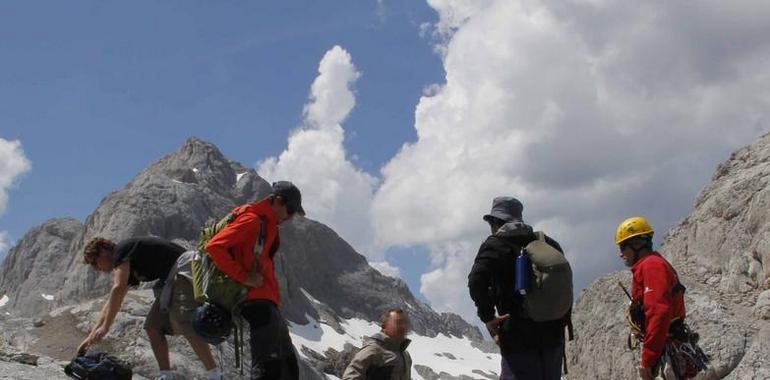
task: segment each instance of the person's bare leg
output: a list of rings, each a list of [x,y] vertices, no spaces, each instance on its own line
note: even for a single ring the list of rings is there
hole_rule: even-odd
[[[206,370],[210,370],[216,367],[216,363],[212,354],[209,344],[205,342],[196,336],[191,336],[185,335],[185,337],[196,354],[203,364]]]
[[[170,363],[168,342],[163,332],[156,329],[149,328],[145,330],[147,334],[155,357],[158,364],[159,370],[163,371],[170,370]]]

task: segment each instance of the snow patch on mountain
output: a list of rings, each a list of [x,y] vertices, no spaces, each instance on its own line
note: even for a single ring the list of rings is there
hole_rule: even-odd
[[[341,352],[346,342],[360,347],[361,343],[361,339],[365,336],[372,335],[380,330],[379,326],[371,322],[360,319],[353,319],[345,320],[340,323],[340,327],[344,330],[344,334],[340,334],[327,324],[315,320],[308,316],[308,318],[311,322],[305,325],[294,324],[290,322],[290,333],[292,336],[292,340],[298,348],[303,346],[320,353],[324,353],[329,347]]]
[[[473,371],[482,371],[486,373],[499,373],[501,357],[497,354],[485,353],[474,347],[469,339],[452,337],[441,334],[435,337],[428,337],[410,334],[409,338],[412,342],[408,349],[413,361],[412,374],[413,379],[423,379],[414,369],[417,364],[445,372],[453,376],[479,376]],[[380,327],[377,323],[355,318],[340,321],[340,326],[344,333],[339,333],[332,327],[325,323],[312,319],[308,316],[310,323],[303,325],[290,323],[290,335],[295,346],[303,357],[301,347],[305,347],[319,353],[323,353],[330,348],[341,352],[346,342],[360,348],[364,336],[370,336],[380,331]]]
[[[413,361],[412,372],[412,379],[424,379],[414,368],[418,365],[426,366],[458,377],[464,375],[474,377],[478,377],[478,371],[496,375],[499,371],[501,358],[499,354],[485,353],[472,345],[471,339],[454,337],[441,334],[435,337],[420,336],[412,333],[408,336],[412,341],[408,349]],[[301,348],[305,347],[318,353],[322,354],[330,348],[342,352],[346,343],[361,347],[363,338],[375,334],[381,330],[379,323],[356,318],[340,320],[338,329],[307,316],[309,323],[302,325],[289,322],[290,333],[292,340],[300,355],[305,356]],[[317,300],[302,288],[302,292],[314,305],[323,305]]]
[[[414,365],[423,365],[435,370],[448,373],[453,376],[467,375],[475,378],[479,375],[473,371],[480,371],[497,375],[500,369],[501,358],[499,354],[485,353],[473,346],[470,340],[466,338],[459,338],[440,334],[435,337],[429,337],[414,335],[409,336],[412,342],[408,350],[413,360],[413,378],[419,378],[414,369]]]

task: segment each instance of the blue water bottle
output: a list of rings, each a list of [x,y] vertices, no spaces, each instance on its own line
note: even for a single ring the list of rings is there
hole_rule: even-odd
[[[522,295],[526,295],[529,287],[530,275],[530,261],[528,256],[525,250],[521,249],[519,256],[515,259],[515,291]]]

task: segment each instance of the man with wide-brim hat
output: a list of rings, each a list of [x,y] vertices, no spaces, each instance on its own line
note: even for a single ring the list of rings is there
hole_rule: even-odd
[[[530,225],[525,223],[522,216],[524,206],[518,199],[508,196],[500,196],[493,199],[491,211],[482,217],[490,226],[491,234],[480,247],[468,278],[468,287],[479,317],[496,343],[500,346],[502,357],[500,380],[557,380],[561,378],[562,361],[564,353],[564,329],[567,319],[543,322],[536,322],[529,318],[523,309],[521,295],[514,291],[515,277],[515,257],[523,248],[538,238]],[[561,248],[556,241],[542,234],[546,243],[561,252]]]

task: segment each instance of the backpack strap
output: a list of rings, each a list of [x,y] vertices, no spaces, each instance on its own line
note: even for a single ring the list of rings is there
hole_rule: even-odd
[[[566,317],[566,322],[565,324],[567,332],[567,339],[563,341],[562,345],[562,349],[563,371],[565,375],[568,374],[568,369],[566,351],[566,344],[567,340],[572,342],[574,339],[574,330],[571,316],[572,312],[571,308]]]
[[[541,242],[546,242],[546,240],[545,233],[542,231],[537,231],[533,233],[536,235],[536,240],[543,241]]]
[[[256,242],[255,241],[253,252],[256,257],[260,255],[264,247],[266,231],[265,232],[266,217],[259,215],[260,222],[260,226],[259,231]]]
[[[243,213],[249,208],[250,204],[245,204],[235,208],[231,213],[234,216],[232,217],[236,217]]]
[[[258,234],[257,239],[254,245],[253,252],[255,256],[259,256],[261,253],[264,246],[266,233],[265,229],[266,219],[263,215],[257,215],[260,221],[259,233]],[[235,220],[239,216],[245,212],[252,204],[245,204],[235,208],[231,213],[228,222],[228,224]]]
[[[239,369],[242,377],[243,374],[243,348],[244,342],[243,337],[244,327],[244,320],[242,314],[242,309],[243,303],[234,306],[231,313],[231,317],[233,321],[233,339],[235,363],[235,368]],[[221,365],[220,368],[224,368]]]
[[[568,373],[568,369],[566,351],[566,342],[563,341],[562,346],[562,355],[563,367],[563,371],[564,375],[567,375]]]
[[[676,270],[670,262],[661,255],[661,257],[674,274],[676,280],[676,284],[674,286],[671,290],[671,292],[675,294],[680,292],[684,293],[686,291],[686,287],[680,282],[680,278],[677,271]]]
[[[678,273],[671,263],[664,259],[669,267],[670,267],[674,274],[676,279],[676,283],[674,287],[673,287],[671,291],[676,294],[680,292],[684,293],[686,291],[686,287],[681,283]]]

